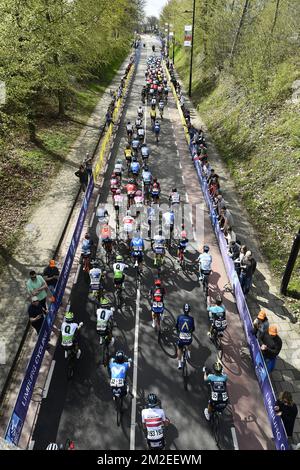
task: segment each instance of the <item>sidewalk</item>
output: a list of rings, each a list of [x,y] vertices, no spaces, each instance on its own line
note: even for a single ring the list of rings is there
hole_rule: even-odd
[[[238,194],[227,168],[215,147],[208,133],[205,125],[188,96],[184,92],[185,104],[191,113],[191,122],[197,128],[201,127],[205,132],[208,149],[208,154],[211,165],[220,177],[220,184],[226,204],[233,215],[237,237],[242,243],[248,246],[257,262],[257,267],[253,281],[253,285],[247,297],[247,303],[253,320],[262,308],[266,311],[270,323],[277,323],[279,330],[279,335],[282,339],[283,345],[274,370],[270,375],[276,396],[282,391],[286,390],[292,393],[294,402],[298,405],[298,416],[296,420],[293,435],[295,443],[300,442],[300,323],[294,323],[294,319],[285,307],[283,302],[278,293],[278,289],[274,282],[272,274],[261,253],[256,233],[250,222],[245,208],[240,204]],[[176,73],[177,78],[183,88],[183,84]]]
[[[98,141],[101,129],[104,124],[106,111],[111,99],[109,90],[118,87],[128,61],[127,56],[115,77],[100,99],[91,116],[82,130],[80,135],[74,143],[62,169],[53,181],[52,192],[45,195],[44,199],[40,201],[38,206],[34,208],[30,219],[25,227],[23,236],[12,259],[1,277],[1,286],[2,296],[0,304],[0,396],[13,363],[28,321],[27,306],[28,308],[26,285],[30,269],[34,269],[40,274],[47,265],[56,249],[79,188],[79,182],[74,173],[88,152],[92,153]],[[34,330],[29,333],[35,335]]]

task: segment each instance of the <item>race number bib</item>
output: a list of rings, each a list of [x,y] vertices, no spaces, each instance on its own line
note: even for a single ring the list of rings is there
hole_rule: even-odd
[[[161,428],[157,428],[159,429],[152,430],[148,429],[148,439],[158,439],[162,437],[163,437],[163,429]]]
[[[186,333],[180,332],[179,337],[180,341],[181,340],[187,341],[191,339],[191,335],[190,333]]]
[[[110,386],[113,387],[123,387],[124,385],[124,379],[122,378],[112,378],[110,382]]]

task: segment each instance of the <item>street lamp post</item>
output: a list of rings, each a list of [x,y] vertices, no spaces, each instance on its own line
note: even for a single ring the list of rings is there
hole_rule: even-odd
[[[173,39],[173,66],[175,63],[175,56],[174,52],[175,46],[175,32],[174,30]]]
[[[192,75],[193,57],[193,52],[194,38],[194,34],[195,16],[195,4],[196,0],[193,0],[193,12],[192,31],[192,36],[191,49],[190,64],[190,68],[189,87],[189,97],[191,97],[192,85]]]

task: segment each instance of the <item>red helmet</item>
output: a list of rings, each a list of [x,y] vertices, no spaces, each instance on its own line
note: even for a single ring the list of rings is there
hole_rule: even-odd
[[[160,279],[156,279],[155,281],[155,285],[157,286],[161,286],[161,280]]]

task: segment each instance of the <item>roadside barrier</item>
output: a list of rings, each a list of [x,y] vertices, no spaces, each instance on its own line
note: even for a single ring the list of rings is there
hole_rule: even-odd
[[[202,176],[200,161],[195,161],[194,163],[203,195],[207,205],[212,226],[218,241],[225,268],[233,290],[238,311],[242,322],[256,375],[263,397],[264,403],[268,416],[277,450],[289,450],[289,446],[285,429],[280,417],[276,415],[274,409],[276,398],[263,356],[260,349],[260,346],[256,337],[253,333],[253,325],[251,316],[232,259],[227,255],[227,243],[223,233],[220,228],[208,189],[206,178]],[[191,143],[185,119],[173,84],[171,84],[172,90],[184,129],[191,156],[195,153],[195,146]],[[170,73],[165,66],[169,82],[171,80]]]
[[[107,131],[101,144],[98,158],[88,184],[72,238],[57,284],[54,295],[55,301],[50,306],[42,326],[35,346],[29,361],[10,420],[7,427],[5,435],[5,440],[15,445],[18,445],[26,418],[29,406],[39,372],[50,336],[55,318],[61,304],[66,286],[80,238],[88,208],[93,192],[96,180],[102,168],[105,154],[113,132],[113,124],[111,123]],[[128,73],[123,91],[123,97],[129,84],[136,64],[133,62]],[[113,121],[117,119],[123,98],[122,97],[118,99],[113,115]],[[140,57],[136,55],[137,60]]]

